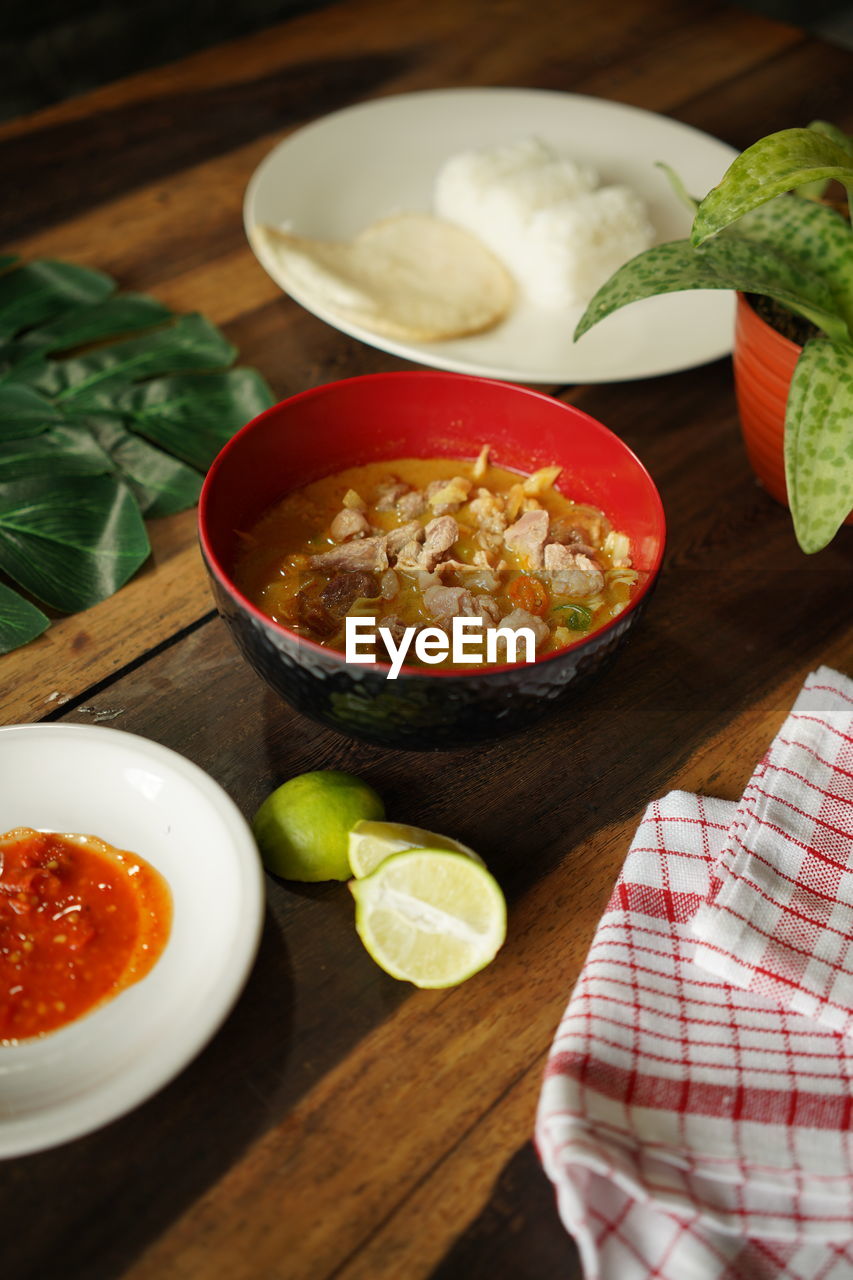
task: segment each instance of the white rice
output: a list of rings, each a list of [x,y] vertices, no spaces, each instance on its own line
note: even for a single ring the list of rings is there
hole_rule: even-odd
[[[455,155],[444,164],[437,177],[433,201],[437,215],[469,229],[499,257],[515,277],[520,290],[537,306],[554,309],[584,305],[619,266],[652,244],[655,236],[643,201],[625,186],[598,186],[598,176],[593,170],[559,157],[547,144],[533,137],[508,145]]]

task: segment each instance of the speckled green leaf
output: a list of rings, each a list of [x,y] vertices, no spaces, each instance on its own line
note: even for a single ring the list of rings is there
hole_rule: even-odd
[[[733,289],[770,296],[803,315],[828,332],[845,334],[846,328],[836,312],[835,298],[822,276],[802,269],[797,262],[788,261],[777,249],[739,237],[723,237],[697,250],[687,241],[676,241],[654,247],[631,260],[616,272],[594,296],[575,330],[576,341],[595,324],[622,306],[649,296],[693,289]]]
[[[0,583],[0,656],[31,641],[44,632],[50,626],[50,620],[42,611],[7,585]]]
[[[805,552],[814,553],[828,544],[853,507],[853,347],[820,338],[808,341],[797,364],[789,393],[785,426],[785,458],[788,495],[798,542]]]
[[[832,123],[820,119],[810,122],[808,129],[821,134],[832,140],[853,159],[853,137],[847,134]]]
[[[781,196],[753,210],[728,228],[719,239],[745,238],[765,245],[770,251],[781,255],[804,271],[822,278],[834,300],[834,306],[853,336],[853,233],[847,220],[833,208],[796,197]]]
[[[218,329],[199,314],[182,316],[172,325],[145,335],[99,348],[89,354],[58,361],[49,361],[41,375],[32,385],[49,396],[68,413],[88,413],[113,410],[116,389],[123,390],[127,384],[163,374],[187,371],[220,369],[232,363],[237,352]]]
[[[616,271],[597,292],[589,303],[574,332],[575,341],[611,313],[630,303],[655,295],[694,289],[730,287],[726,281],[720,279],[709,257],[695,250],[687,239],[654,246],[631,260]]]
[[[63,421],[63,416],[50,401],[27,386],[15,383],[0,384],[0,441],[34,436],[44,432],[50,425]]]
[[[113,476],[46,476],[0,484],[0,569],[37,599],[65,613],[85,609],[114,593],[143,563],[150,551],[142,515],[130,490]]]
[[[105,474],[113,469],[109,457],[97,444],[87,429],[73,425],[53,426],[49,431],[26,438],[5,440],[0,437],[0,482],[36,475],[43,475],[51,477],[70,475],[92,475]]]
[[[115,290],[115,282],[105,274],[63,262],[43,260],[15,268],[0,275],[0,337],[7,338],[26,328],[39,324],[75,306],[97,302]]]
[[[810,122],[808,128],[822,134],[835,142],[853,158],[853,139],[835,126],[828,122],[820,120]],[[830,179],[820,179],[797,188],[798,194],[816,200],[821,198],[829,185]]]
[[[808,183],[828,179],[835,179],[853,188],[853,158],[836,141],[812,129],[798,128],[771,134],[755,143],[734,160],[719,184],[702,200],[694,222],[691,238],[694,244],[699,245],[754,208],[779,195]]]
[[[271,405],[275,401],[265,380],[253,368],[241,367],[230,371],[201,376],[181,375],[153,380],[128,390],[118,400],[119,407],[130,416],[130,424],[133,429],[192,466],[205,470],[234,432]]]
[[[839,315],[837,297],[826,276],[807,261],[801,261],[795,252],[789,253],[787,243],[769,240],[765,243],[746,236],[725,234],[697,251],[703,256],[709,256],[718,275],[730,283],[730,287],[772,298],[805,317],[828,334],[842,340],[848,336],[844,318]]]

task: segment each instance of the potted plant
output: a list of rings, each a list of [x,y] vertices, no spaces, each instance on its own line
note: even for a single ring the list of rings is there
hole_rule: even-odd
[[[853,141],[828,123],[816,122],[807,128],[788,129],[765,137],[744,151],[700,203],[689,198],[674,175],[669,178],[695,214],[690,238],[654,246],[620,268],[595,295],[576,328],[575,339],[616,309],[647,296],[688,289],[725,288],[739,292],[734,363],[746,448],[759,477],[774,496],[790,505],[797,539],[804,552],[816,552],[828,544],[853,509],[853,233],[849,212],[853,181]],[[833,179],[847,189],[848,206],[825,203],[820,198]],[[802,331],[784,332],[799,321]]]

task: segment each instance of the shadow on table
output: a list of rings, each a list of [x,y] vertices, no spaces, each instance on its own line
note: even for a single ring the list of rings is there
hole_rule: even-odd
[[[545,1277],[558,1277],[562,1280],[581,1280],[582,1273],[576,1245],[562,1225],[555,1208],[553,1190],[540,1166],[532,1143],[526,1143],[508,1162],[496,1182],[489,1200],[477,1217],[457,1240],[430,1276],[430,1280],[490,1280],[498,1276],[510,1280],[541,1280]]]
[[[56,1149],[0,1164],[0,1224],[4,1224],[2,1270],[3,1280],[43,1280],[60,1273],[65,1280],[106,1280],[121,1273],[141,1251],[234,1163],[245,1148],[267,1127],[291,1038],[293,986],[290,962],[278,922],[267,910],[258,958],[245,989],[230,1017],[201,1055],[161,1092],[133,1112],[97,1132]],[[36,1220],[32,1207],[41,1206]]]

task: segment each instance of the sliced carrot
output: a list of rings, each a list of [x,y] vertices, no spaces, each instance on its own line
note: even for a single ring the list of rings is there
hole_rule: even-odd
[[[532,614],[542,616],[548,611],[550,603],[549,593],[543,583],[538,579],[529,575],[522,574],[512,581],[507,589],[507,595],[514,604]]]

